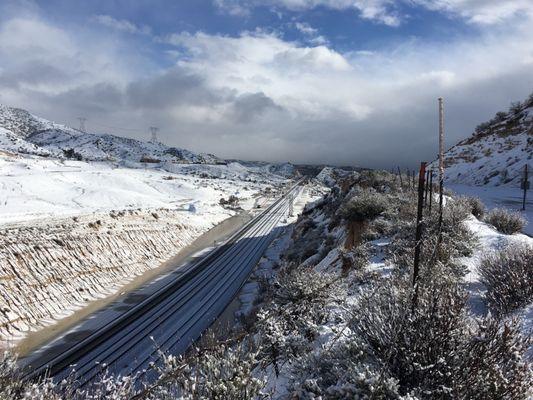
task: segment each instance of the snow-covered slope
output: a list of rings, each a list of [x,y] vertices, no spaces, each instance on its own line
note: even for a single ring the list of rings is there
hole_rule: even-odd
[[[522,103],[513,104],[508,112],[500,112],[490,121],[479,125],[472,136],[458,143],[445,153],[446,180],[450,183],[472,185],[505,186],[519,186],[523,174],[524,164],[529,163],[530,169],[533,164],[533,94],[529,99]]]
[[[217,164],[224,162],[212,154],[197,154],[187,150],[174,147],[170,147],[160,143],[152,143],[106,134],[97,134],[81,132],[64,125],[58,124],[33,115],[24,110],[0,105],[0,150],[43,156],[51,156],[59,158],[69,158],[92,161],[115,161],[155,163],[162,162]]]

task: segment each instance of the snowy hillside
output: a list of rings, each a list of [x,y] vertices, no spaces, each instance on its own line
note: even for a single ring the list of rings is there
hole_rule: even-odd
[[[246,165],[236,162],[227,163],[214,156],[194,153],[183,149],[106,134],[101,135],[82,132],[35,116],[24,110],[0,106],[0,219],[10,223],[35,219],[137,208],[150,209],[165,208],[178,210],[192,206],[196,212],[211,221],[210,213],[217,220],[228,213],[218,204],[220,198],[233,195],[241,199],[241,206],[248,209],[253,206],[253,198],[266,187],[277,186],[293,175],[294,167],[289,164],[276,165],[263,163]]]
[[[61,124],[57,124],[35,116],[24,110],[0,105],[0,150],[43,156],[49,156],[91,161],[116,161],[154,163],[164,162],[220,164],[224,161],[210,154],[196,154],[187,150],[174,147],[169,147],[160,143],[152,143],[106,134],[101,135],[81,132]]]
[[[445,153],[446,178],[449,183],[472,185],[505,186],[519,187],[525,163],[529,163],[530,169],[533,165],[533,94],[523,103],[513,104],[508,112],[500,112],[490,121],[479,125],[473,135],[454,146]]]

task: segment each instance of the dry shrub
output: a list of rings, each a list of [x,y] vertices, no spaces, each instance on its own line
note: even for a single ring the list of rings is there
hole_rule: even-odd
[[[422,281],[416,307],[413,308],[413,292],[407,279],[393,279],[378,286],[375,290],[365,294],[353,311],[354,318],[350,326],[357,337],[361,338],[383,368],[382,375],[392,377],[398,380],[400,395],[413,395],[421,399],[526,399],[532,376],[527,364],[523,357],[530,342],[520,334],[519,325],[515,322],[500,323],[490,318],[482,320],[475,327],[470,323],[466,308],[466,295],[457,284],[436,273],[431,280]]]
[[[487,287],[486,298],[487,302],[490,309],[495,315],[500,316],[507,314],[530,303],[533,299],[533,247],[526,245],[517,245],[509,247],[503,251],[487,255],[482,261],[479,271],[481,276],[481,282]]]
[[[344,218],[349,221],[366,221],[373,220],[384,212],[387,208],[389,204],[387,197],[381,194],[368,191],[364,191],[359,194],[351,198],[343,207],[342,213]]]
[[[513,234],[522,231],[526,224],[525,220],[520,213],[511,211],[501,208],[497,208],[490,211],[485,218],[485,222],[486,222],[492,225],[500,232],[506,234]]]

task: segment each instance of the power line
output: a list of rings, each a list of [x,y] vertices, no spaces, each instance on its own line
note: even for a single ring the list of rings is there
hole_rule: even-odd
[[[97,126],[109,129],[119,130],[130,131],[139,131],[139,129],[135,128],[127,128],[114,126],[110,126],[94,122],[93,124]]]

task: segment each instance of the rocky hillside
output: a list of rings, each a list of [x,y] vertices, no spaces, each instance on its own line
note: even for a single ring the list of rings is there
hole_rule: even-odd
[[[0,105],[0,151],[27,154],[48,157],[67,158],[90,161],[112,161],[142,163],[174,162],[181,163],[218,164],[225,162],[211,154],[197,154],[187,150],[174,147],[169,147],[160,143],[152,143],[106,134],[95,134],[82,132],[66,126],[49,121],[33,115],[25,110]]]
[[[530,169],[533,165],[533,93],[527,100],[521,103],[513,103],[507,112],[498,112],[493,119],[478,126],[472,136],[460,142],[447,151],[445,155],[446,178],[448,182],[472,185],[479,185],[498,186],[502,185],[513,186],[519,186],[523,174],[524,164],[529,163]]]

